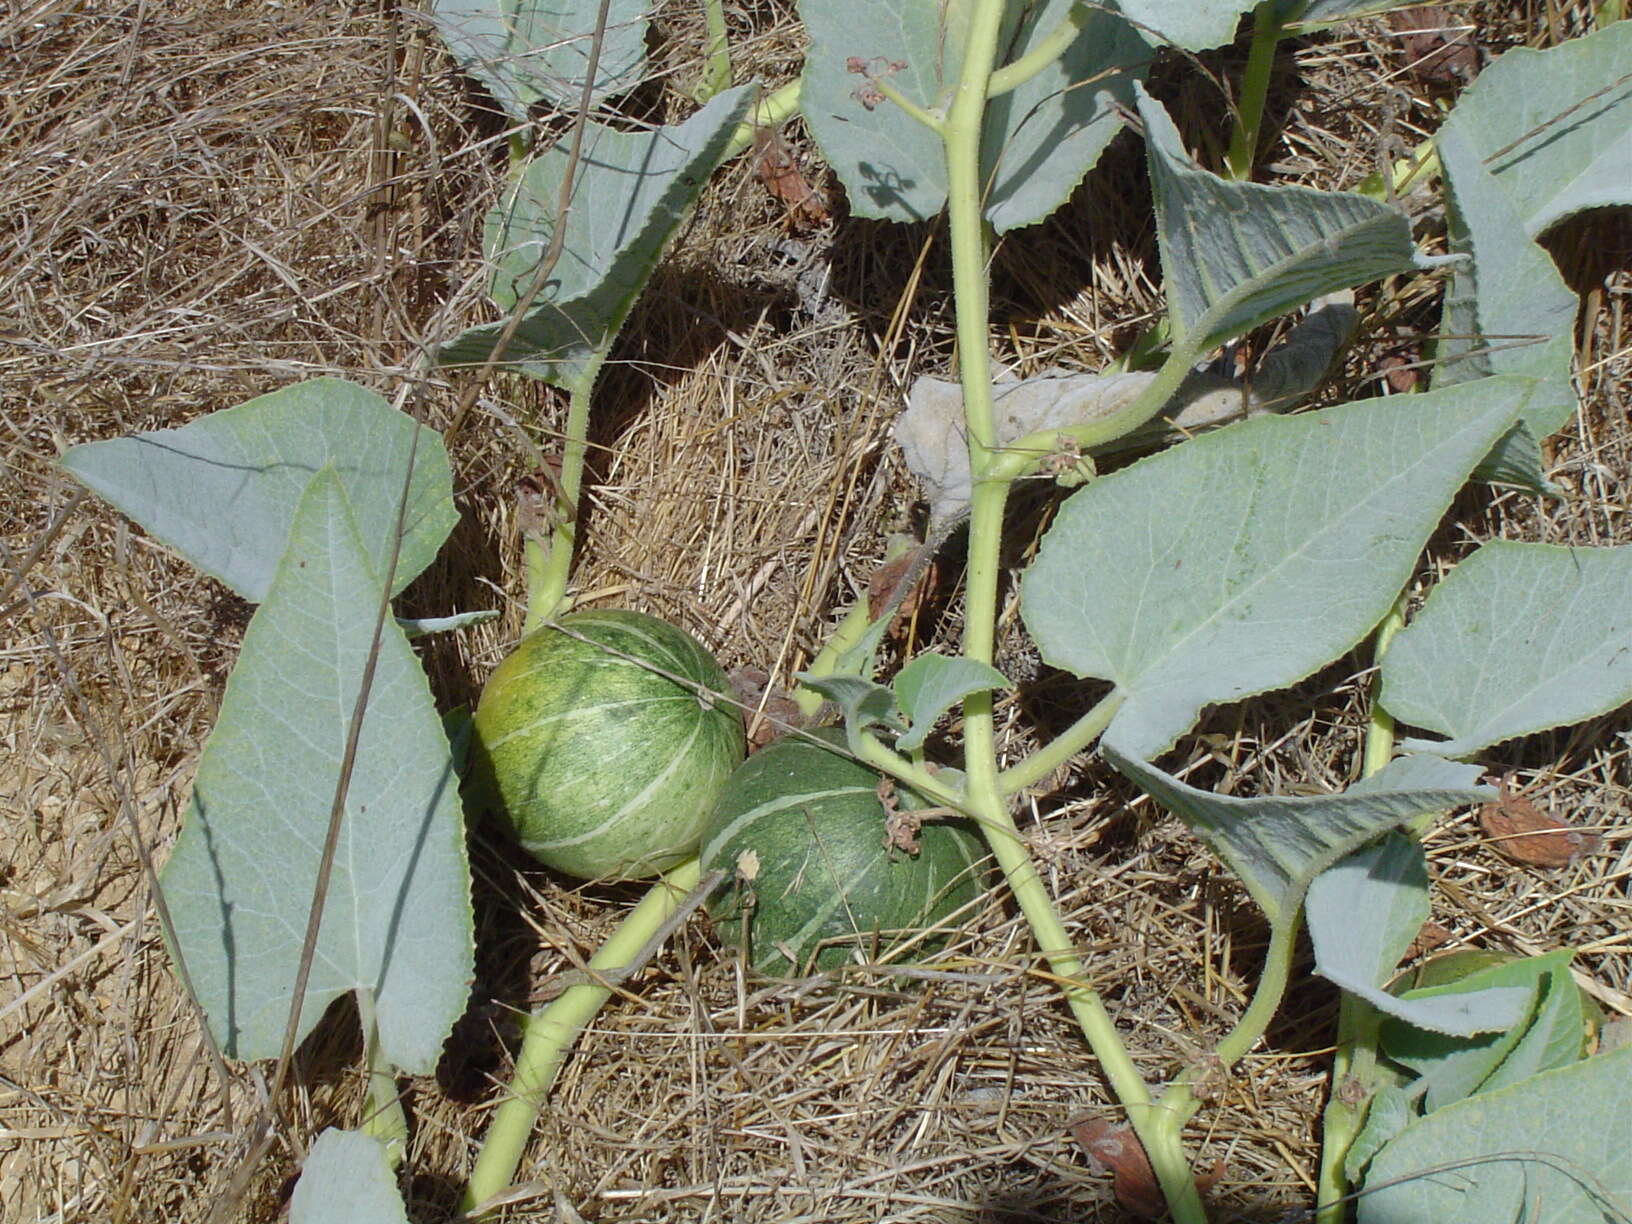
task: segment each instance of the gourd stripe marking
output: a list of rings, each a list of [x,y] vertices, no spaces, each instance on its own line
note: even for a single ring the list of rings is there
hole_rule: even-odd
[[[608,627],[635,639],[651,648],[653,662],[679,674],[686,674],[685,664],[696,660],[677,654],[676,643],[666,637],[656,636],[642,625],[632,624],[622,618],[590,613],[585,615],[594,618],[594,622]],[[636,662],[603,652],[596,652],[604,657],[651,674],[650,670]],[[634,655],[644,653],[618,645],[606,643],[624,654]],[[580,621],[569,627],[582,632]],[[689,656],[694,653],[688,649],[684,655]],[[669,660],[666,665],[661,660]]]
[[[597,716],[606,712],[685,701],[695,704],[690,694],[678,693],[674,695],[645,696],[612,701],[604,701],[588,706],[578,706],[548,714],[541,715],[528,723],[517,727],[487,744],[486,748],[489,753],[493,753],[514,738],[529,735],[554,722]]]
[[[815,936],[820,935],[835,912],[842,907],[846,910],[847,924],[850,933],[859,935],[870,933],[857,930],[846,903],[851,894],[870,882],[870,877],[875,874],[881,859],[874,859],[851,884],[832,888],[828,900],[814,911],[811,918],[795,932],[780,941],[803,956],[804,945]],[[772,946],[777,955],[782,955],[773,942]],[[756,958],[756,965],[765,963]],[[828,865],[824,856],[823,864],[824,868]],[[798,875],[803,876],[804,868]]]
[[[725,843],[733,839],[742,828],[755,822],[763,816],[775,813],[787,808],[834,796],[861,795],[876,795],[876,788],[856,786],[852,787],[826,787],[818,791],[779,796],[741,813],[713,835],[703,848],[702,857],[706,862]],[[735,864],[726,864],[728,869]]]
[[[685,746],[673,750],[665,768],[644,788],[598,826],[577,836],[558,840],[536,841],[531,844],[550,851],[576,845],[600,836],[627,818],[630,811],[648,801],[653,792],[662,788],[679,768],[687,763],[686,759],[698,737],[704,731],[704,723],[700,720],[693,726]]]

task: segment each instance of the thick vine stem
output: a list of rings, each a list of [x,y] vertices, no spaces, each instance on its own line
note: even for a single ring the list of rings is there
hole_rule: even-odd
[[[604,353],[597,354],[571,386],[562,453],[558,512],[548,548],[527,553],[527,604],[523,632],[527,634],[565,611],[567,585],[577,538],[577,518],[588,447],[587,433],[592,391]]]
[[[372,990],[361,988],[355,994],[363,1034],[367,1083],[364,1114],[359,1129],[384,1143],[389,1164],[394,1168],[401,1165],[409,1135],[407,1120],[395,1079],[394,1068],[384,1056],[379,1040],[376,1010]]]
[[[1321,1160],[1316,1186],[1316,1224],[1342,1224],[1349,1187],[1345,1169],[1348,1154],[1367,1118],[1371,1093],[1375,1090],[1381,1014],[1368,1003],[1346,991],[1340,994],[1339,1023],[1330,1081],[1329,1101],[1322,1118]],[[1394,753],[1395,729],[1393,718],[1376,701],[1377,684],[1374,680],[1361,773],[1368,777],[1385,767]],[[1404,626],[1406,598],[1403,594],[1375,633],[1374,662],[1380,662],[1394,636]]]
[[[987,237],[982,215],[981,134],[1005,8],[1001,0],[987,0],[972,7],[961,73],[941,130],[948,172],[948,220],[953,269],[960,368],[973,485],[971,503],[963,655],[987,664],[992,662],[997,614],[997,585],[1002,517],[1012,474],[1004,472],[996,448],[988,338]],[[1113,1089],[1127,1111],[1176,1220],[1183,1224],[1202,1224],[1206,1217],[1175,1130],[1159,1125],[1149,1092],[1096,993],[1087,984],[1083,967],[1009,813],[999,783],[990,691],[970,695],[963,706],[967,799],[1038,942]]]
[[[1276,0],[1261,0],[1254,12],[1253,34],[1242,84],[1239,106],[1230,146],[1226,156],[1226,167],[1231,178],[1244,181],[1250,179],[1260,137],[1261,123],[1276,51],[1285,30],[1279,15]]]
[[[1120,691],[1112,691],[1056,738],[1012,767],[999,773],[997,780],[999,791],[1006,795],[1014,794],[1040,783],[1082,751],[1105,729],[1124,700]]]
[[[506,1100],[496,1109],[459,1208],[467,1218],[476,1214],[483,1203],[510,1185],[547,1093],[578,1036],[613,992],[611,980],[639,957],[700,879],[700,864],[694,858],[668,872],[646,894],[587,965],[590,972],[607,975],[598,981],[573,985],[527,1020]]]
[[[994,98],[1018,88],[1059,59],[1085,28],[1093,11],[1087,4],[1076,3],[1054,29],[1046,35],[1026,54],[991,73],[988,81],[986,97]]]

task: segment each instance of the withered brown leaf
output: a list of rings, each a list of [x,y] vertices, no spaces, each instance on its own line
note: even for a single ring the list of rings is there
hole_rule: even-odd
[[[1072,1124],[1071,1131],[1093,1161],[1113,1174],[1113,1189],[1119,1203],[1127,1212],[1140,1218],[1157,1219],[1166,1213],[1166,1202],[1141,1144],[1130,1128],[1113,1126],[1103,1118],[1090,1118]],[[1198,1193],[1204,1194],[1223,1176],[1224,1166],[1220,1160],[1210,1172],[1197,1174],[1195,1180]]]
[[[797,231],[814,229],[826,224],[829,218],[821,197],[799,170],[797,162],[773,128],[755,128],[755,166],[757,174],[771,196],[785,205],[791,228]]]
[[[1514,775],[1510,773],[1500,781],[1500,796],[1496,802],[1484,805],[1478,812],[1479,824],[1497,852],[1510,861],[1539,868],[1559,868],[1567,866],[1580,856],[1597,848],[1599,840],[1594,834],[1571,826],[1539,808],[1512,789]]]

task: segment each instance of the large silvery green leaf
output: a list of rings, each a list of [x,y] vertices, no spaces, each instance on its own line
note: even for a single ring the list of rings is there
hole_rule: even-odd
[[[383,574],[390,552],[414,422],[371,391],[339,379],[320,378],[283,389],[171,429],[72,447],[61,460],[66,470],[200,570],[217,578],[253,603],[263,600],[279,560],[301,495],[316,472],[330,465],[344,488],[372,567]],[[450,466],[439,434],[421,426],[393,594],[400,591],[429,564],[456,522]]]
[[[482,83],[513,121],[524,122],[532,105],[542,103],[557,108],[576,107],[581,101],[601,0],[434,0],[429,16],[461,67]],[[649,4],[646,0],[610,0],[591,102],[632,89],[644,76]]]
[[[279,1055],[321,850],[378,605],[378,581],[361,547],[338,475],[327,469],[313,478],[291,526],[289,548],[247,630],[238,662],[227,683],[220,716],[202,755],[181,834],[161,877],[182,956],[217,1042],[231,1058],[254,1059]],[[345,817],[299,1029],[304,1035],[337,996],[361,987],[374,992],[381,1047],[392,1064],[420,1075],[432,1070],[446,1034],[465,1006],[473,963],[473,936],[464,834],[453,765],[424,673],[394,621],[387,619],[346,805]]]
[[[1383,660],[1380,703],[1401,722],[1449,737],[1446,741],[1409,740],[1407,747],[1461,758],[1503,741],[1608,712],[1632,700],[1632,546],[1598,549],[1492,540],[1464,560],[1434,590],[1422,610],[1396,638]]]
[[[1254,0],[1120,0],[1118,6],[1129,19],[1139,25],[1146,37],[1161,45],[1171,45],[1190,51],[1201,51],[1233,42],[1241,15],[1254,7]]]
[[[1424,851],[1417,840],[1398,833],[1346,857],[1314,880],[1305,902],[1306,922],[1316,956],[1316,972],[1385,1013],[1430,1031],[1463,1036],[1508,1028],[1521,1017],[1531,992],[1504,988],[1405,1000],[1383,990],[1428,916],[1428,881]],[[1424,757],[1443,783],[1472,789],[1483,771],[1476,766],[1458,766]],[[1376,788],[1380,773],[1357,783],[1346,793],[1352,795]]]
[[[864,107],[865,76],[850,71],[851,60],[859,61],[909,100],[932,112],[946,105],[961,68],[971,0],[941,4],[910,0],[873,0],[849,4],[803,0],[799,9],[810,40],[801,87],[801,108],[828,161],[843,180],[855,216],[910,222],[933,218],[945,203],[947,183],[941,138],[888,101]],[[985,215],[1000,233],[1041,221],[1069,196],[1122,125],[1115,107],[1131,105],[1131,81],[1144,74],[1151,48],[1119,16],[1097,9],[1076,15],[1083,28],[1061,57],[1021,86],[990,101],[983,139],[983,181],[990,182]],[[1071,0],[1044,0],[1028,6],[1014,5],[999,44],[1015,60],[1068,17]]]
[[[1399,7],[1399,0],[1277,0],[1276,8],[1279,20],[1284,24],[1295,25],[1301,28],[1334,22],[1381,10]]]
[[[1186,153],[1178,132],[1162,105],[1136,86],[1156,204],[1162,266],[1175,344],[1198,354],[1326,294],[1357,286],[1418,265],[1407,217],[1397,209],[1362,196],[1290,186],[1268,186],[1228,180],[1197,167]]]
[[[323,1131],[311,1149],[289,1202],[289,1224],[408,1224],[408,1218],[383,1143],[369,1135],[330,1128]]]
[[[1395,1063],[1417,1074],[1425,1084],[1424,1107],[1428,1113],[1475,1093],[1577,1060],[1580,1056],[1583,1032],[1579,993],[1569,973],[1570,951],[1565,950],[1491,966],[1443,985],[1404,992],[1407,999],[1420,1002],[1504,990],[1524,995],[1519,1021],[1503,1031],[1472,1037],[1426,1032],[1393,1019],[1384,1020],[1381,1031],[1381,1047]],[[1514,1066],[1504,1073],[1510,1060]]]
[[[1267,416],[1228,426],[1093,482],[1065,502],[1022,583],[1022,614],[1046,661],[1080,676],[1112,680],[1126,698],[1110,728],[1126,751],[1151,760],[1193,724],[1202,708],[1292,684],[1350,648],[1378,623],[1402,589],[1428,536],[1475,464],[1510,425],[1526,397],[1527,380],[1504,379],[1422,395],[1362,401],[1288,418]]]
[[[1293,921],[1310,883],[1322,872],[1382,832],[1431,811],[1484,801],[1494,793],[1489,789],[1462,786],[1463,773],[1449,762],[1406,758],[1388,765],[1364,791],[1312,797],[1263,796],[1247,799],[1217,795],[1191,787],[1154,766],[1131,755],[1108,734],[1100,748],[1107,761],[1168,809],[1231,867],[1273,924]]]
[[[736,124],[744,117],[755,87],[745,86],[720,94],[682,124],[640,132],[619,131],[594,122],[586,126],[582,157],[575,171],[562,254],[503,354],[503,363],[546,381],[567,387],[592,376],[658,261],[670,235],[701,192],[725,152]],[[525,165],[504,200],[488,217],[483,249],[494,270],[491,294],[502,309],[509,312],[526,293],[551,243],[568,152],[565,140]],[[487,360],[506,325],[503,321],[471,328],[440,349],[443,364],[476,364]]]
[[[1455,269],[1446,297],[1441,357],[1453,358],[1436,367],[1436,382],[1462,381],[1490,373],[1524,373],[1543,380],[1543,389],[1526,413],[1526,425],[1536,438],[1546,437],[1570,419],[1577,401],[1569,383],[1576,301],[1549,257],[1533,240],[1559,221],[1588,208],[1632,204],[1632,81],[1626,77],[1626,64],[1632,61],[1632,25],[1621,21],[1591,35],[1545,51],[1517,49],[1505,53],[1465,91],[1435,139],[1447,180],[1450,250],[1472,258]]]
[[[1632,1133],[1632,1046],[1532,1077],[1499,1090],[1475,1095],[1435,1112],[1410,1125],[1375,1157],[1358,1203],[1360,1224],[1400,1224],[1433,1221],[1522,1222],[1526,1224],[1600,1224],[1632,1218],[1632,1162],[1626,1158],[1627,1136]]]

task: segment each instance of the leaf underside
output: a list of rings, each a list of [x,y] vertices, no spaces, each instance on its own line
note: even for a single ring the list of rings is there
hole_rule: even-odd
[[[1526,379],[1494,380],[1424,395],[1365,401],[1286,418],[1267,416],[1225,427],[1093,482],[1065,501],[1022,585],[1022,615],[1046,661],[1080,676],[1111,680],[1126,697],[1110,729],[1125,750],[1149,761],[1193,725],[1202,708],[1292,684],[1352,647],[1382,619],[1409,577],[1421,549],[1461,483],[1515,417],[1529,388]]]
[[[318,1137],[308,1155],[289,1203],[289,1224],[408,1224],[407,1215],[382,1143],[369,1135],[328,1127]]]
[[[289,547],[246,633],[214,730],[205,746],[181,834],[161,877],[182,956],[217,1041],[231,1058],[252,1059],[278,1056],[349,723],[369,648],[379,598],[377,580],[360,546],[339,477],[327,469],[313,478],[290,529]],[[374,992],[382,1050],[394,1065],[419,1075],[432,1071],[449,1028],[465,1007],[473,962],[472,920],[464,835],[453,764],[424,673],[394,620],[386,619],[299,1031],[306,1034],[334,999],[361,986]]]
[[[197,419],[186,426],[72,447],[61,460],[66,470],[200,570],[220,580],[252,603],[265,598],[303,492],[318,470],[330,466],[341,483],[373,570],[383,574],[390,552],[414,422],[371,391],[339,379],[319,377]],[[429,564],[456,521],[450,464],[439,434],[421,426],[393,592],[399,592]]]
[[[1581,721],[1632,702],[1632,547],[1571,547],[1497,540],[1485,544],[1456,567],[1434,590],[1416,618],[1397,636],[1383,660],[1380,702],[1399,721],[1449,737],[1442,741],[1409,740],[1405,747],[1462,758],[1509,739]]]

